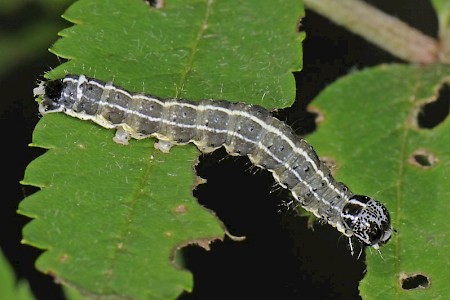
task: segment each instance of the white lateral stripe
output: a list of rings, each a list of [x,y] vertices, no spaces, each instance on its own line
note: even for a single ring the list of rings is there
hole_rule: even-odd
[[[293,151],[303,157],[306,161],[310,163],[316,173],[320,176],[323,181],[325,181],[330,188],[344,199],[348,198],[338,187],[333,185],[303,149],[297,147],[293,141],[287,137],[278,129],[256,117],[243,111],[226,109],[227,108],[218,107],[210,105],[196,105],[188,103],[182,103],[169,100],[163,101],[148,96],[135,94],[133,95],[124,90],[120,89],[109,83],[103,85],[95,80],[88,81],[84,75],[80,75],[78,80],[71,78],[64,78],[64,81],[68,81],[77,82],[77,98],[79,93],[78,88],[81,88],[81,84],[85,82],[96,85],[99,88],[111,90],[121,93],[126,96],[133,99],[142,99],[155,102],[165,107],[176,106],[189,107],[200,111],[211,110],[226,112],[229,115],[238,115],[250,119],[258,124],[267,131],[279,136],[285,141],[287,142]],[[134,113],[136,112],[120,107],[115,107],[129,113]],[[311,189],[311,192],[315,193]],[[296,176],[297,178],[297,174],[295,171]]]

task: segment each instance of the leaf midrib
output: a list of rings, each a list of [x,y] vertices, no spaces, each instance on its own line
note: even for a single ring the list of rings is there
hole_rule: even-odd
[[[190,49],[190,53],[185,67],[183,71],[180,75],[180,80],[175,92],[175,98],[183,98],[183,93],[187,78],[192,70],[195,58],[196,52],[197,54],[197,49],[201,41],[208,26],[208,22],[211,11],[213,0],[207,0],[205,14],[202,21],[200,26],[196,37],[191,48]]]
[[[402,133],[400,143],[399,160],[398,177],[397,175],[396,189],[397,193],[396,198],[396,214],[395,212],[396,220],[396,224],[400,225],[400,215],[401,209],[402,192],[403,183],[405,182],[404,177],[404,173],[406,165],[407,157],[408,156],[407,151],[408,139],[411,128],[409,124],[409,113],[404,121],[403,120]],[[412,89],[412,91],[409,103],[409,107],[408,111],[411,112],[414,108],[417,101],[417,96],[421,86],[422,78],[422,72],[418,72],[418,75]],[[395,234],[395,257],[399,258],[401,254],[400,239],[399,234],[392,233]],[[395,259],[395,266],[396,274],[399,274],[401,269],[401,259]],[[400,289],[395,289],[396,293],[396,299],[400,299],[401,297]]]
[[[133,194],[129,197],[129,203],[127,211],[127,214],[123,214],[121,218],[125,220],[124,224],[123,229],[118,236],[114,244],[112,256],[110,260],[111,262],[109,270],[112,270],[111,274],[115,274],[115,264],[119,255],[120,249],[116,246],[120,243],[126,246],[127,234],[136,214],[137,209],[136,209],[139,199],[142,199],[143,187],[147,186],[152,169],[155,165],[154,160],[150,159],[146,159],[145,167],[142,168],[141,175],[137,179],[137,184],[135,185]],[[111,282],[113,277],[112,275],[110,276],[105,276],[105,281],[104,288],[109,288],[110,290],[114,290],[114,286]]]

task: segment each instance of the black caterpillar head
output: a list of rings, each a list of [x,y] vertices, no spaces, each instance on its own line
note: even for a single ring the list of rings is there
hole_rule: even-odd
[[[379,202],[367,196],[353,195],[343,209],[343,219],[345,224],[361,242],[376,249],[387,242],[390,238],[392,233],[392,228],[389,214],[385,206]]]
[[[73,91],[77,89],[72,87],[68,88],[71,84],[76,84],[73,80],[67,79],[68,77],[62,79],[49,81],[45,82],[41,82],[38,87],[34,89],[34,95],[40,97],[39,108],[39,112],[43,115],[50,112],[58,112],[62,111],[66,108],[70,108],[76,100],[76,96]]]

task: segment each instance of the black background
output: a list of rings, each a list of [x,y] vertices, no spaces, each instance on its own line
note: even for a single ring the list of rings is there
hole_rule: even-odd
[[[247,158],[230,157],[221,149],[209,155],[203,155],[197,168],[199,175],[209,182],[200,186],[194,192],[200,203],[214,211],[232,234],[248,238],[242,242],[234,242],[227,238],[224,242],[214,242],[209,252],[191,245],[184,250],[187,268],[194,273],[194,292],[183,294],[180,299],[252,299],[274,297],[281,299],[358,299],[358,281],[363,278],[365,269],[363,254],[359,260],[350,254],[347,241],[334,229],[327,225],[316,224],[313,231],[307,229],[306,218],[299,217],[281,205],[282,200],[289,201],[289,192],[273,189],[274,181],[267,171],[255,171]],[[42,150],[28,147],[33,129],[39,118],[32,94],[36,82],[44,72],[61,62],[44,48],[30,58],[17,61],[14,68],[0,75],[0,90],[2,94],[0,113],[2,148],[1,160],[3,193],[0,214],[0,246],[13,267],[18,277],[28,281],[37,299],[64,299],[60,287],[53,283],[53,279],[35,270],[34,262],[42,251],[20,244],[22,227],[30,220],[16,213],[18,203],[36,189],[18,184],[28,163],[41,154]],[[304,44],[304,66],[301,73],[295,74],[298,92],[296,102],[291,108],[278,112],[278,117],[288,123],[300,134],[307,134],[315,129],[314,116],[305,111],[306,105],[325,87],[341,76],[353,70],[385,63],[402,62],[311,11],[307,10],[300,29],[308,33]],[[368,2],[414,26],[430,36],[437,36],[437,19],[428,0],[373,0]],[[0,33],[5,32],[12,34],[37,16],[58,19],[58,15],[48,13],[35,4],[27,4],[13,16],[0,14]],[[55,29],[55,33],[69,24],[61,20],[60,27]]]

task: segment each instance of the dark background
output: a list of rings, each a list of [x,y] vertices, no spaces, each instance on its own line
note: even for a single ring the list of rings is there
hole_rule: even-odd
[[[289,192],[279,190],[273,191],[274,180],[267,171],[254,172],[247,158],[230,157],[221,149],[209,155],[203,155],[197,168],[199,175],[209,181],[194,192],[200,203],[216,212],[232,234],[248,238],[243,242],[234,242],[227,238],[224,242],[214,242],[210,252],[191,245],[184,250],[187,268],[193,272],[195,285],[193,293],[181,295],[180,299],[238,299],[272,297],[279,299],[358,299],[358,281],[363,278],[365,270],[364,255],[358,259],[350,254],[347,241],[334,229],[327,225],[315,224],[314,231],[307,229],[307,219],[297,216],[282,205],[282,201],[289,201]],[[19,278],[28,280],[37,299],[64,299],[60,287],[53,283],[53,279],[35,270],[34,262],[42,251],[20,244],[22,227],[30,220],[16,213],[18,203],[36,190],[19,184],[28,163],[41,154],[42,150],[28,147],[33,129],[39,118],[32,91],[37,81],[45,71],[61,63],[45,49],[56,39],[56,32],[70,24],[61,20],[55,27],[55,36],[46,46],[30,55],[11,57],[16,60],[10,69],[0,73],[0,90],[2,94],[0,113],[2,144],[1,164],[3,173],[2,180],[3,194],[0,212],[0,245]],[[301,73],[295,74],[298,92],[296,102],[291,108],[278,112],[277,116],[288,123],[300,134],[307,134],[315,130],[314,115],[305,112],[306,105],[325,87],[341,76],[355,70],[384,63],[401,62],[397,59],[314,13],[308,10],[300,28],[308,34],[304,43],[304,66]],[[437,36],[437,19],[428,0],[373,0],[368,2],[414,26],[430,36]],[[58,22],[60,12],[50,12],[36,4],[24,4],[22,8],[13,14],[0,13],[0,35],[13,35],[36,18],[52,18]]]

